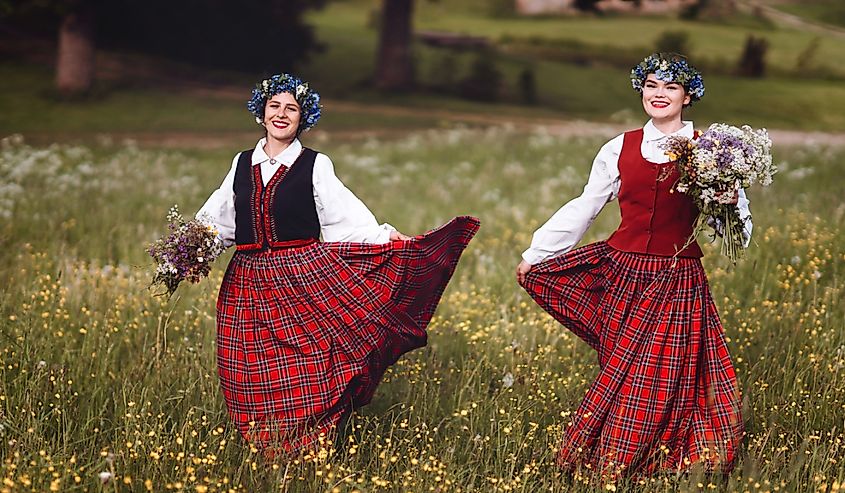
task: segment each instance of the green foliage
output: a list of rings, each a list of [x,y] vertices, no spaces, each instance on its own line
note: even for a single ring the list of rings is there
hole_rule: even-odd
[[[500,91],[503,78],[502,72],[496,66],[495,56],[487,50],[483,50],[478,53],[469,69],[469,73],[459,82],[459,92],[461,96],[467,99],[478,101],[494,102],[499,99]]]
[[[458,58],[453,50],[438,50],[442,52],[437,58],[436,62],[432,65],[428,79],[430,81],[429,86],[433,89],[447,93],[456,93],[460,68]]]
[[[813,22],[817,22],[841,27],[845,27],[845,4],[839,0],[808,0],[803,1],[798,1],[778,2],[772,3],[772,7],[776,8],[785,12],[802,17]]]
[[[515,13],[514,0],[487,0],[489,16],[499,18],[513,16]]]
[[[117,49],[159,56],[217,69],[221,68],[270,73],[292,70],[322,48],[311,27],[305,23],[304,16],[307,11],[322,8],[327,0],[254,0],[246,2],[230,2],[223,0],[186,0],[175,2],[164,0],[152,0],[141,3],[128,0],[105,1],[101,0],[67,1],[61,0],[22,0],[9,9],[6,21],[26,33],[48,34],[54,37],[62,16],[82,5],[90,8],[94,12],[97,46],[101,49]]]
[[[796,57],[814,37],[820,36],[823,41],[818,55],[830,68],[832,72],[845,76],[845,57],[840,56],[845,50],[845,38],[829,33],[776,27],[749,18],[740,12],[717,22],[701,22],[662,17],[634,16],[591,16],[493,19],[465,9],[458,3],[446,2],[436,5],[421,2],[415,18],[415,27],[419,29],[451,31],[499,39],[506,37],[513,39],[542,39],[549,43],[562,42],[580,43],[590,50],[588,59],[593,63],[613,63],[614,50],[622,52],[636,51],[637,55],[631,65],[653,50],[657,36],[668,29],[688,31],[692,52],[687,54],[701,66],[700,60],[712,60],[714,65],[731,65],[741,55],[746,35],[765,36],[770,43],[768,62],[771,71],[794,72]],[[314,18],[319,24],[328,17],[341,16],[352,23],[360,8],[338,4],[331,4]]]
[[[655,51],[661,53],[674,53],[684,55],[686,55],[692,51],[689,39],[689,33],[686,31],[663,31],[656,40]]]
[[[520,94],[523,103],[531,105],[536,104],[537,100],[536,77],[533,68],[528,67],[522,70],[519,75],[518,84]]]
[[[769,43],[765,38],[749,35],[746,40],[744,49],[737,66],[737,72],[740,76],[759,78],[765,76],[766,66],[766,54],[769,47]]]

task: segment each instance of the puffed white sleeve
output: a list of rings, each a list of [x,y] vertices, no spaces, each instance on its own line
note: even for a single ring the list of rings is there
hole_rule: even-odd
[[[544,224],[534,233],[530,247],[521,256],[527,263],[534,265],[547,259],[558,256],[570,250],[580,241],[603,207],[617,196],[619,188],[618,160],[624,137],[620,135],[603,146],[594,160],[588,181],[581,195],[565,204]]]
[[[377,244],[389,243],[390,239],[390,232],[396,229],[388,224],[379,224],[374,216],[362,201],[355,196],[340,180],[335,174],[332,161],[325,154],[318,154],[314,164],[313,179],[313,191],[323,242],[355,242]]]
[[[751,238],[753,227],[750,206],[750,202],[744,190],[740,188],[737,205],[739,213],[739,216],[743,223],[743,247],[748,248]]]
[[[215,190],[196,214],[197,219],[213,225],[218,231],[218,237],[227,248],[235,244],[235,217],[234,194],[233,186],[235,174],[240,153],[238,153],[234,158],[230,169],[219,188]]]

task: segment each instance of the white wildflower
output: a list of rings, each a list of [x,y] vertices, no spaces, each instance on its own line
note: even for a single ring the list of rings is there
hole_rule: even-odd
[[[510,388],[514,385],[514,379],[513,374],[509,372],[503,377],[502,382],[504,388]]]

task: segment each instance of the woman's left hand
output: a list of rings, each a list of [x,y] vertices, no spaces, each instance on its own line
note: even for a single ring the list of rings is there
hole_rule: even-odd
[[[521,260],[516,269],[516,274],[518,282],[521,286],[525,281],[525,278],[532,268],[532,265],[526,262],[525,260]]]
[[[390,233],[390,237],[389,237],[391,241],[407,241],[412,239],[412,237],[406,235],[396,230],[392,230]]]

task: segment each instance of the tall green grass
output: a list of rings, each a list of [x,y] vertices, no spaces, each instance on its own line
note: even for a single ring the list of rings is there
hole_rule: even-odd
[[[595,354],[532,303],[513,281],[513,270],[534,229],[582,186],[600,139],[563,140],[539,131],[528,133],[497,127],[416,132],[398,140],[333,141],[326,138],[307,142],[333,157],[338,175],[383,219],[407,233],[420,233],[460,213],[482,218],[482,229],[465,254],[431,326],[429,346],[406,356],[389,371],[372,404],[355,415],[339,438],[322,453],[290,462],[269,463],[243,443],[229,423],[216,381],[214,303],[226,259],[218,260],[210,280],[183,287],[169,303],[146,290],[152,272],[143,247],[163,232],[165,213],[176,202],[188,213],[197,209],[226,173],[233,151],[162,151],[129,145],[32,147],[16,138],[2,140],[0,151],[0,473],[8,491],[421,491],[776,491],[835,491],[845,480],[842,415],[845,410],[845,311],[842,306],[845,210],[840,167],[843,151],[810,148],[776,149],[781,172],[772,188],[750,190],[756,241],[746,260],[733,269],[708,246],[706,265],[740,379],[748,437],[742,459],[729,478],[664,475],[610,485],[582,483],[560,474],[552,463],[561,428],[582,397],[596,369]],[[618,211],[612,203],[588,232],[585,242],[604,238],[616,227]]]

